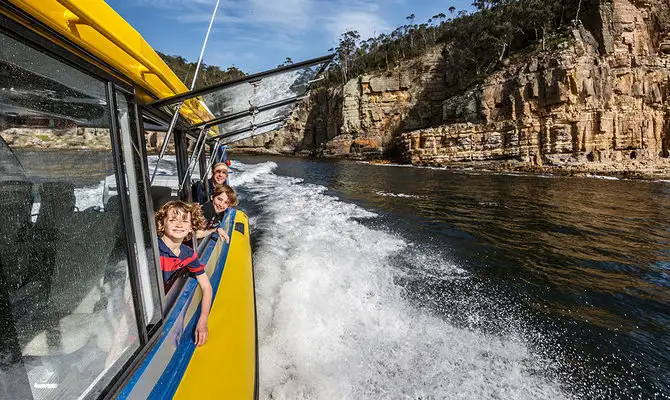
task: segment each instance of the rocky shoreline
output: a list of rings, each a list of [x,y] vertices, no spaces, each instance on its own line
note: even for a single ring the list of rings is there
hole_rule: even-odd
[[[667,172],[670,168],[670,164],[664,168],[660,168],[656,165],[626,165],[616,164],[595,166],[586,164],[565,165],[547,166],[529,165],[525,163],[518,163],[510,162],[508,163],[464,163],[441,165],[439,166],[448,169],[468,169],[488,171],[499,173],[521,173],[537,175],[567,176],[582,177],[608,177],[622,179],[651,180],[663,180],[670,179],[670,173]]]
[[[431,167],[443,169],[484,171],[498,173],[518,173],[542,175],[589,177],[598,176],[625,179],[658,180],[670,179],[670,160],[665,160],[661,163],[655,163],[642,160],[613,163],[584,163],[574,162],[557,165],[536,165],[514,160],[496,161],[465,161],[446,163],[428,163],[420,165],[413,165],[386,158],[376,158],[372,160],[364,157],[323,155],[317,156],[308,152],[296,152],[251,148],[235,148],[229,152],[234,160],[235,155],[271,155],[301,158],[322,158],[348,160],[366,161],[371,164],[388,165],[401,165],[423,167]],[[111,146],[98,142],[91,144],[79,141],[71,143],[65,142],[58,144],[43,145],[43,140],[24,138],[18,146],[11,146],[16,149],[36,151],[111,151]],[[148,146],[147,150],[149,155],[156,155],[160,150],[159,146]],[[0,133],[4,137],[3,132]]]
[[[418,165],[407,163],[400,163],[396,160],[385,158],[376,158],[371,160],[365,157],[339,156],[317,156],[304,152],[300,153],[262,150],[254,148],[235,148],[229,152],[232,158],[236,155],[264,155],[303,158],[324,158],[337,160],[363,161],[375,165],[390,165],[439,168],[439,169],[468,170],[501,173],[518,173],[542,175],[586,177],[609,177],[621,179],[652,180],[670,180],[670,160],[661,164],[642,161],[621,163],[573,163],[558,165],[538,165],[514,160],[498,161],[466,161],[446,163],[429,163]]]
[[[0,131],[0,137],[12,148],[38,150],[77,150],[100,151],[111,151],[112,147],[109,134],[109,129],[101,128],[82,128],[54,129],[46,128],[14,127]],[[158,154],[165,134],[161,132],[146,132],[147,154]],[[174,154],[174,145],[169,145],[168,154]]]

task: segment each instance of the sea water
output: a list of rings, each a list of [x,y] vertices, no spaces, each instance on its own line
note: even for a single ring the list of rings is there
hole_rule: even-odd
[[[463,171],[284,158],[235,157],[230,178],[240,195],[240,207],[249,213],[257,294],[261,399],[540,399],[585,398],[593,399],[670,398],[670,215],[669,183],[505,174],[468,170]],[[75,190],[78,210],[102,206],[104,176],[85,176]],[[175,157],[169,157],[159,165],[159,174],[175,174]],[[157,159],[150,157],[150,171]]]
[[[670,188],[667,183],[505,175],[484,172],[385,167],[348,162],[315,161],[280,158],[242,158],[232,164],[231,184],[240,191],[241,205],[250,215],[258,309],[261,397],[275,399],[453,399],[668,398],[670,391],[670,307],[669,201]]]

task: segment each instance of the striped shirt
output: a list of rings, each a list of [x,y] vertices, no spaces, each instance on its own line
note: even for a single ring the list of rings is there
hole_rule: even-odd
[[[167,282],[173,274],[183,268],[187,268],[189,272],[196,276],[204,273],[205,267],[201,262],[196,252],[192,249],[184,244],[181,244],[179,256],[175,255],[170,248],[166,244],[159,236],[158,240],[160,260],[160,264],[163,275],[164,282]]]

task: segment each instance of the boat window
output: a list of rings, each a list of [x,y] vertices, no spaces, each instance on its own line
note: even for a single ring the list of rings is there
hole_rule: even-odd
[[[0,398],[23,399],[74,399],[87,396],[96,397],[140,346],[128,268],[128,247],[119,198],[106,192],[108,177],[116,171],[111,149],[110,118],[106,84],[41,52],[0,33],[0,221]]]
[[[163,108],[164,112],[171,112],[170,106],[182,102],[192,110],[206,110],[210,118],[192,126],[194,131],[204,128],[211,128],[211,134],[214,138],[221,139],[223,144],[230,143],[274,130],[279,129],[293,110],[295,105],[307,92],[313,83],[319,80],[319,76],[325,69],[334,56],[330,55],[251,75],[236,80],[181,94],[154,102],[151,106]]]
[[[155,212],[164,204],[169,201],[178,199],[179,191],[178,192],[179,182],[178,175],[179,171],[175,149],[176,147],[176,134],[170,135],[166,153],[162,159],[159,159],[159,153],[165,139],[167,133],[160,131],[147,130],[147,148],[151,155],[147,156],[149,169],[148,172],[150,177],[152,202]],[[145,114],[144,118],[147,118]]]
[[[148,214],[147,200],[145,196],[148,179],[147,172],[144,168],[144,154],[142,150],[143,143],[140,139],[137,130],[134,105],[130,96],[116,91],[116,102],[126,175],[126,186],[129,192],[132,225],[134,232],[134,238],[133,245],[138,258],[138,270],[141,295],[144,309],[145,323],[148,325],[157,323],[161,316],[159,304],[159,283],[156,257],[152,245],[155,236],[150,229],[153,219],[153,214]]]

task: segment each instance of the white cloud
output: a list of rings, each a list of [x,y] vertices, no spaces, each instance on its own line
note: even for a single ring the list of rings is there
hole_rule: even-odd
[[[326,26],[331,37],[336,42],[341,34],[349,30],[356,30],[360,35],[362,40],[378,35],[382,32],[386,32],[390,30],[390,25],[374,12],[356,11],[344,11],[328,19]]]
[[[308,27],[312,20],[311,15],[315,1],[313,0],[250,0],[251,12],[250,18],[251,22],[259,24],[269,23],[296,29],[302,29]]]
[[[383,11],[406,0],[221,0],[211,40],[219,41],[221,51],[229,52],[233,49],[252,49],[260,43],[279,49],[288,54],[297,52],[304,46],[305,38],[309,35],[324,37],[331,45],[336,44],[341,34],[348,30],[357,30],[363,40],[375,35],[393,30],[382,16]],[[136,0],[136,5],[154,8],[161,8],[179,23],[205,27],[209,21],[216,0]],[[220,37],[222,31],[226,32],[227,38]],[[228,38],[235,38],[233,43]]]

